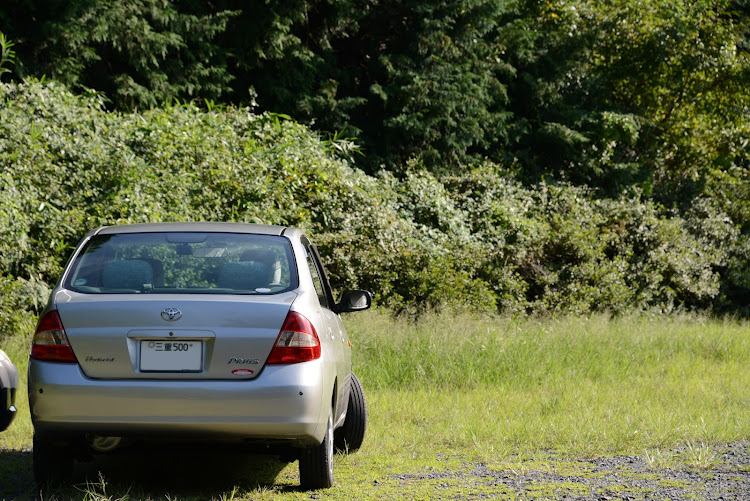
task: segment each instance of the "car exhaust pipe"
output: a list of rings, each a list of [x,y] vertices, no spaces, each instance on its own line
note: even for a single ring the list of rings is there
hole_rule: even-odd
[[[115,436],[100,436],[96,435],[89,439],[89,444],[92,449],[97,452],[104,453],[110,452],[119,446],[121,442],[121,437]]]

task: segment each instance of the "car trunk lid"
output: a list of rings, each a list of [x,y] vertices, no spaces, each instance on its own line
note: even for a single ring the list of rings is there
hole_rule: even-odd
[[[84,373],[95,379],[253,379],[259,374],[272,348],[296,295],[292,292],[270,295],[135,295],[131,294],[91,295],[63,291],[56,301],[61,320],[71,346]]]

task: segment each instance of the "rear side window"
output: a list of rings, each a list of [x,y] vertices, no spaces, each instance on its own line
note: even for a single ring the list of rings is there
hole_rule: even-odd
[[[321,278],[316,265],[313,258],[308,249],[307,254],[307,260],[308,266],[310,270],[312,279],[318,298],[320,304],[324,307],[329,307],[327,301]]]
[[[168,232],[164,233],[128,233],[94,236],[71,265],[64,286],[74,291],[86,293],[154,293],[185,294],[206,293],[229,294],[272,294],[286,291],[297,287],[297,277],[289,242],[285,237],[247,234],[219,233]]]

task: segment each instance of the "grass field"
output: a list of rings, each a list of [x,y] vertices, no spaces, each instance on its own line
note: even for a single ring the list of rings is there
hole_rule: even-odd
[[[428,316],[411,323],[376,311],[346,317],[345,321],[355,344],[355,370],[364,384],[371,418],[365,444],[357,454],[336,457],[336,487],[313,494],[297,490],[296,464],[286,465],[217,452],[214,456],[179,454],[164,457],[156,453],[145,460],[102,461],[86,466],[90,482],[50,493],[45,499],[285,499],[350,499],[400,497],[415,499],[452,496],[453,491],[469,495],[479,488],[473,483],[461,481],[461,473],[477,466],[516,472],[551,455],[563,459],[562,467],[576,469],[566,458],[592,458],[621,454],[645,454],[657,466],[677,460],[696,468],[711,468],[718,445],[750,438],[750,323],[735,321],[712,320],[698,316],[657,317],[639,316],[610,319],[604,316],[554,319]],[[20,415],[8,431],[0,435],[0,496],[26,498],[33,495],[30,467],[31,430],[26,399],[22,392]],[[2,346],[25,372],[26,339],[16,338]],[[484,485],[482,493],[504,497],[520,497],[499,484],[494,492]],[[442,480],[439,473],[447,470],[459,474]],[[678,446],[684,451],[676,460],[670,451]]]

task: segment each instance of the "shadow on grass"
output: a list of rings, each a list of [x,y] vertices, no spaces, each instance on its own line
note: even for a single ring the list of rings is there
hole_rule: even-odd
[[[124,498],[147,500],[151,499],[216,500],[238,498],[248,491],[271,491],[279,493],[298,490],[295,478],[276,485],[278,475],[290,463],[275,456],[254,454],[240,449],[206,449],[181,446],[159,449],[148,447],[133,447],[113,455],[95,455],[92,461],[76,462],[72,481],[66,485],[53,485],[40,497],[33,480],[31,452],[0,451],[0,499],[42,499],[46,501],[77,499],[98,500],[114,500]]]
[[[35,486],[33,481],[32,466],[32,456],[30,451],[24,451],[0,449],[0,499],[7,500],[20,499],[33,499],[35,496]]]

